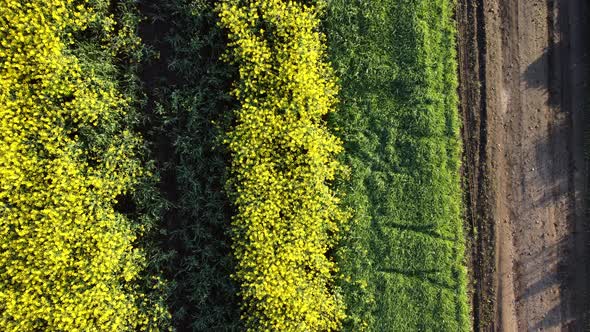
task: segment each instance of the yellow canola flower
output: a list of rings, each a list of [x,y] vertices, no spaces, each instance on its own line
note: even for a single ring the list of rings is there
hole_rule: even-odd
[[[241,284],[245,324],[250,331],[338,331],[344,316],[343,303],[334,285],[335,263],[326,255],[338,239],[339,229],[349,217],[338,205],[339,201],[329,184],[343,169],[335,157],[342,149],[342,143],[328,131],[323,118],[334,109],[338,90],[333,72],[325,58],[324,36],[319,32],[318,8],[284,0],[224,0],[218,7],[221,26],[227,29],[230,51],[226,57],[239,67],[239,79],[232,93],[241,106],[235,112],[237,124],[228,135],[227,144],[233,155],[231,184],[238,213],[232,222],[234,238],[233,250],[238,262],[236,277]]]
[[[90,6],[90,2],[97,8],[108,8],[108,0],[0,0],[0,331],[124,331],[149,330],[153,323],[153,317],[165,315],[165,309],[158,306],[145,307],[136,283],[145,261],[144,253],[132,247],[136,237],[132,223],[114,208],[116,197],[130,191],[138,181],[141,165],[134,152],[140,143],[140,139],[128,132],[119,132],[111,128],[119,128],[128,101],[115,89],[116,85],[96,76],[84,66],[69,48],[74,42],[73,35],[98,19],[97,13]],[[107,144],[112,148],[101,148],[98,142],[83,143],[81,137],[93,139],[92,132],[108,134]],[[94,144],[94,148],[86,149],[84,144]]]

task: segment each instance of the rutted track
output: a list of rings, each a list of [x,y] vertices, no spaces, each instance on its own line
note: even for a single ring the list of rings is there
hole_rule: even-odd
[[[470,278],[478,281],[472,285],[470,291],[473,314],[473,323],[476,331],[487,325],[493,320],[493,282],[494,262],[493,250],[494,228],[489,215],[490,208],[487,196],[490,189],[486,176],[487,162],[486,147],[487,141],[486,112],[485,85],[485,80],[480,79],[485,76],[485,44],[483,24],[479,24],[483,20],[482,6],[478,6],[475,1],[460,1],[457,8],[457,20],[460,27],[458,35],[458,39],[461,46],[458,51],[460,88],[459,93],[461,99],[460,110],[463,121],[462,134],[464,141],[464,156],[462,173],[464,179],[466,231],[467,236],[472,240],[468,242],[468,257],[470,257]]]
[[[473,293],[474,322],[476,330],[529,331],[583,330],[588,276],[585,265],[587,236],[584,199],[586,195],[586,167],[583,156],[584,100],[588,72],[583,63],[586,50],[587,24],[588,5],[580,1],[514,0],[461,0],[458,8],[461,97],[464,122],[466,194],[467,215],[473,239],[471,249],[474,282]]]

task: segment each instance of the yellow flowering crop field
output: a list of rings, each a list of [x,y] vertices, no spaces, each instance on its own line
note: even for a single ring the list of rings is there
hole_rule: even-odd
[[[461,149],[458,128],[452,0],[415,1],[191,0],[0,0],[0,331],[463,331],[469,328],[459,174]]]

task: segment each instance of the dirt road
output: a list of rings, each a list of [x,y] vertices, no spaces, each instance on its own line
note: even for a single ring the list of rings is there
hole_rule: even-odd
[[[461,0],[458,9],[461,107],[464,120],[465,162],[467,217],[473,239],[471,248],[473,277],[476,282],[473,290],[474,330],[523,331],[583,331],[587,302],[588,276],[586,262],[588,237],[585,214],[586,168],[582,146],[588,90],[587,79],[590,75],[584,62],[590,36],[587,29],[588,0]]]

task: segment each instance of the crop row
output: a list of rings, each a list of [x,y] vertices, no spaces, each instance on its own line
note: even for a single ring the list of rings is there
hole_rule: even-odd
[[[220,7],[221,24],[229,31],[229,58],[239,69],[239,76],[232,94],[240,104],[236,114],[236,124],[228,134],[228,143],[232,156],[232,170],[231,185],[237,212],[232,223],[233,247],[237,262],[236,276],[240,283],[246,326],[252,330],[283,331],[323,331],[339,329],[344,313],[342,303],[333,290],[334,263],[327,255],[327,251],[335,245],[340,226],[346,217],[328,184],[342,168],[334,156],[342,150],[340,141],[330,133],[322,118],[333,110],[337,90],[332,70],[325,61],[323,37],[318,31],[319,23],[314,7],[307,7],[294,2],[278,0],[223,1]]]
[[[224,190],[230,158],[227,149],[223,144],[224,133],[230,125],[236,103],[230,95],[230,89],[236,75],[235,67],[221,60],[227,48],[224,31],[218,25],[218,15],[208,0],[162,0],[143,3],[140,8],[147,19],[140,24],[139,33],[148,51],[140,74],[147,94],[147,102],[142,111],[146,119],[146,139],[150,144],[160,178],[159,187],[164,202],[158,247],[165,253],[159,263],[169,283],[168,305],[174,326],[195,331],[231,331],[242,330],[237,282],[229,276],[235,272],[235,260],[231,253],[230,220],[235,210]]]
[[[168,314],[157,291],[160,281],[144,278],[142,272],[148,265],[143,251],[136,247],[137,237],[150,225],[133,222],[122,213],[123,207],[117,200],[125,200],[148,173],[138,155],[142,150],[142,139],[131,130],[135,115],[130,101],[115,82],[119,74],[114,57],[136,46],[138,41],[127,26],[107,12],[109,1],[77,2],[69,0],[38,0],[24,1],[2,0],[0,6],[0,328],[4,331],[78,331],[155,329],[166,321]]]

